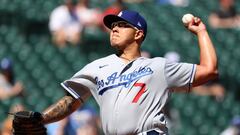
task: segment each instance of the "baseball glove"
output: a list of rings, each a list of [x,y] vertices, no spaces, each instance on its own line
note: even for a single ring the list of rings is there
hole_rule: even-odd
[[[13,135],[47,135],[46,130],[43,123],[41,122],[43,118],[41,113],[37,112],[29,111],[21,111],[16,113],[15,112],[12,125],[13,129]]]

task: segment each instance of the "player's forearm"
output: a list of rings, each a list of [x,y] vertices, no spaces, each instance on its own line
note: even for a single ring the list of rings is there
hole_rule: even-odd
[[[55,104],[51,106],[43,112],[43,119],[44,117],[43,122],[45,124],[47,124],[58,121],[64,118],[69,115],[73,112],[82,105],[81,104],[78,100],[77,100],[70,96],[65,96],[61,99]]]
[[[195,75],[199,77],[197,78],[195,78],[197,83],[192,84],[195,86],[201,85],[209,80],[216,78],[218,74],[217,65],[217,58],[215,50],[212,42],[206,30],[201,30],[201,31],[197,33],[198,38],[199,42],[200,52],[200,63],[197,68],[199,68],[196,70],[198,70],[197,74],[202,74],[199,76],[200,75]]]
[[[205,66],[206,68],[206,70],[217,71],[217,58],[216,54],[215,49],[211,40],[209,36],[207,31],[205,30],[203,30],[197,33],[197,34],[199,38],[200,54],[200,64],[201,66]]]

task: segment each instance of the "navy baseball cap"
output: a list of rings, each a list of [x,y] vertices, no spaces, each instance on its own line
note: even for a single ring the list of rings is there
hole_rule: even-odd
[[[111,15],[106,15],[103,19],[103,21],[106,27],[109,27],[107,28],[111,29],[111,24],[115,22],[122,21],[124,21],[134,26],[140,30],[143,30],[144,34],[144,40],[147,34],[147,23],[143,16],[141,16],[138,12],[129,10],[124,10],[122,11],[117,15],[115,15],[109,14]]]

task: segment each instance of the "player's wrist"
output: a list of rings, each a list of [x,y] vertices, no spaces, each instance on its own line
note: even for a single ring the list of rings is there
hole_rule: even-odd
[[[40,113],[42,114],[42,118],[41,123],[45,125],[50,123],[48,121],[45,114],[44,113]]]
[[[206,28],[202,29],[201,29],[196,32],[198,36],[202,35],[203,34],[207,34],[207,32]]]

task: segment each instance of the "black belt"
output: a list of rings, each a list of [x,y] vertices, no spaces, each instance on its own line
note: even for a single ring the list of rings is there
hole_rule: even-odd
[[[148,135],[159,135],[159,132],[158,132],[154,130],[150,130],[152,131],[148,131],[147,134]]]

